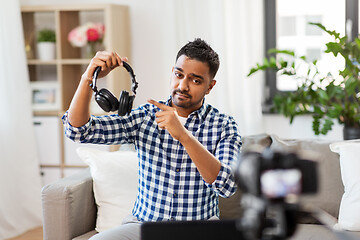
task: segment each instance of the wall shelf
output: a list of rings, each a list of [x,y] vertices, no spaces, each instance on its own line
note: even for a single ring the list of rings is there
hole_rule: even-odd
[[[33,59],[28,59],[27,62],[28,65],[55,65],[59,63],[59,61],[57,59],[53,60],[43,61],[45,60]]]

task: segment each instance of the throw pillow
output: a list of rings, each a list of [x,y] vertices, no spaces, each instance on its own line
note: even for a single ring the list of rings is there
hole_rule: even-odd
[[[77,148],[77,153],[79,156],[90,168],[91,175],[93,179],[93,188],[95,200],[98,210],[95,230],[99,232],[121,225],[124,218],[131,213],[137,194],[138,172],[138,166],[137,153],[133,151],[125,151],[107,152],[95,149],[83,147]]]
[[[360,140],[350,140],[331,144],[330,147],[333,152],[339,153],[340,157],[341,175],[344,186],[344,193],[341,200],[340,208],[339,212],[338,223],[335,227],[336,228],[353,231],[360,231],[360,173],[359,175],[360,167]]]
[[[275,135],[271,135],[272,142],[271,149],[276,151],[295,152],[301,155],[304,153],[311,154],[311,157],[318,162],[318,193],[314,195],[300,195],[300,202],[304,204],[308,204],[324,210],[328,213],[335,217],[337,217],[339,213],[339,207],[343,190],[343,185],[341,179],[339,155],[330,151],[329,144],[333,142],[327,140],[313,139],[281,139]],[[301,223],[316,223],[317,221],[311,218],[302,218],[298,221]]]

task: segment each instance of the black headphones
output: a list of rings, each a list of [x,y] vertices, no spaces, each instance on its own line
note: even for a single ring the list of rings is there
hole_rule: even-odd
[[[123,66],[128,72],[131,78],[132,84],[132,88],[133,96],[129,96],[129,92],[123,90],[120,94],[119,101],[117,99],[110,91],[104,88],[98,91],[96,85],[97,78],[100,71],[101,71],[101,67],[99,65],[95,70],[93,76],[92,82],[90,86],[95,93],[95,100],[102,109],[107,112],[114,111],[118,110],[118,115],[123,116],[130,113],[132,108],[133,103],[136,94],[136,90],[138,86],[138,82],[136,82],[135,75],[131,67],[127,62],[123,62]]]

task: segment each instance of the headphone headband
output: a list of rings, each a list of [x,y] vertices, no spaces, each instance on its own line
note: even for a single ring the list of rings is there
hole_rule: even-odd
[[[90,86],[95,93],[95,100],[102,109],[107,112],[114,111],[118,110],[118,116],[125,116],[126,114],[130,114],[132,107],[133,102],[136,94],[136,90],[139,84],[136,82],[135,75],[130,65],[123,61],[123,66],[128,72],[131,78],[132,82],[132,87],[133,96],[130,96],[127,91],[121,91],[120,95],[119,100],[108,90],[104,88],[98,91],[96,86],[96,82],[99,74],[101,70],[101,66],[97,66],[93,74],[92,82]]]
[[[128,72],[131,78],[132,84],[132,85],[131,89],[134,95],[136,95],[136,90],[138,86],[138,82],[136,80],[134,72],[130,65],[126,62],[123,61],[123,66]],[[90,85],[90,86],[96,94],[97,90],[96,84],[98,76],[101,70],[101,68],[99,65],[95,70],[93,74],[92,82]]]

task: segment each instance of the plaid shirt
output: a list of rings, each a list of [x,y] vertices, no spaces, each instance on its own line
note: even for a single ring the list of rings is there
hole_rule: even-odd
[[[67,120],[67,112],[63,117],[66,136],[76,142],[100,144],[120,144],[129,143],[134,144],[138,152],[139,164],[139,170],[138,193],[132,213],[141,221],[192,220],[205,220],[215,216],[219,216],[218,201],[218,196],[229,197],[237,190],[231,170],[231,165],[240,151],[241,145],[241,138],[238,131],[237,125],[232,117],[220,114],[218,110],[209,105],[204,103],[201,108],[188,116],[185,126],[207,149],[211,153],[221,162],[221,169],[215,181],[209,185],[203,180],[196,167],[179,141],[175,140],[167,131],[159,128],[155,120],[155,113],[161,109],[149,104],[142,105],[132,111],[128,116],[122,117],[115,115],[96,117],[92,116],[88,123],[78,128],[72,127]],[[169,99],[165,104],[169,105]]]

